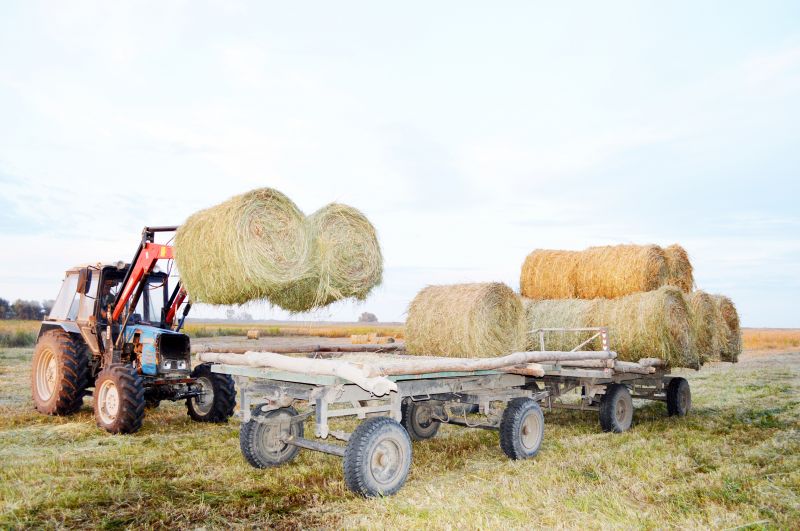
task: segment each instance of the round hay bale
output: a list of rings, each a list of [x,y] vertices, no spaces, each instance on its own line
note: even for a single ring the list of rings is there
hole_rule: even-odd
[[[664,250],[656,245],[617,245],[615,246],[592,247],[582,251],[567,251],[537,250],[528,255],[523,265],[520,283],[521,294],[526,297],[536,299],[573,298],[591,299],[596,298],[617,298],[634,293],[655,290],[668,283],[669,271]]]
[[[520,280],[520,291],[523,296],[535,299],[564,299],[577,297],[575,280],[574,276],[577,257],[579,253],[575,251],[537,249],[528,255],[523,263]]]
[[[591,310],[594,303],[593,300],[577,299],[536,300],[525,298],[522,299],[526,320],[526,350],[531,351],[542,350],[540,333],[533,333],[537,328],[578,328],[587,327],[591,319]],[[549,331],[544,333],[544,350],[569,351],[593,335],[589,332],[559,332]],[[593,350],[591,346],[586,350]]]
[[[409,306],[405,332],[406,349],[408,353],[437,356],[470,358],[499,356],[522,350],[525,342],[525,328],[524,311],[517,295],[504,283],[474,283],[466,284],[429,286],[420,291]]]
[[[303,214],[291,200],[277,190],[262,188],[232,198],[216,206],[195,213],[178,229],[175,238],[176,263],[183,283],[193,301],[214,304],[241,304],[256,299],[266,299],[280,306],[278,297],[283,291],[309,276],[308,241],[306,237]],[[316,299],[316,290],[297,295],[310,303]]]
[[[727,328],[726,340],[721,351],[721,360],[729,362],[738,362],[738,357],[742,351],[742,341],[739,317],[735,306],[732,300],[726,296],[722,295],[711,295],[718,308]]]
[[[359,210],[342,204],[332,203],[318,210],[306,219],[305,226],[308,254],[308,267],[303,276],[270,297],[271,302],[289,311],[300,312],[323,307],[342,299],[351,297],[360,300],[365,300],[373,288],[382,282],[383,260],[376,232],[372,224]]]
[[[666,259],[668,272],[667,284],[675,286],[687,293],[691,292],[694,286],[693,269],[687,252],[681,245],[674,244],[664,248],[664,254]]]
[[[247,339],[254,340],[256,340],[260,338],[260,331],[257,329],[251,329],[247,331]]]
[[[365,300],[372,289],[382,282],[383,259],[375,228],[359,210],[342,204],[332,203],[318,210],[307,218],[307,229],[318,288],[318,305],[325,305],[337,300],[350,297],[360,300]]]
[[[695,291],[685,295],[690,314],[693,342],[701,364],[710,361],[719,361],[723,349],[726,345],[728,340],[728,328],[714,299],[708,294],[702,291]]]
[[[526,313],[529,329],[546,328],[607,327],[609,332],[610,348],[618,353],[618,359],[626,361],[637,361],[642,358],[655,357],[664,360],[669,366],[699,368],[700,359],[693,347],[689,311],[681,291],[673,287],[663,287],[654,291],[638,293],[615,299],[574,300],[574,299],[531,301],[526,302]],[[545,347],[550,350],[570,350],[579,344],[586,336],[571,337],[567,334],[548,332],[546,337],[553,336]],[[527,348],[539,350],[538,337],[531,334]],[[598,340],[586,346],[586,350],[600,349]]]

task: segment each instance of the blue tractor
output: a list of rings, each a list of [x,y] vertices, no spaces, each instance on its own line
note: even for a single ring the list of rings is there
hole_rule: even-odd
[[[50,313],[42,323],[33,357],[31,385],[36,410],[49,415],[71,415],[81,408],[84,395],[93,395],[95,418],[98,426],[112,433],[133,433],[141,428],[146,404],[154,408],[162,400],[185,400],[189,416],[197,422],[226,422],[233,413],[235,405],[235,389],[231,376],[212,373],[208,363],[191,368],[190,338],[180,331],[191,306],[179,281],[170,293],[168,273],[159,271],[156,266],[158,260],[173,260],[173,247],[155,243],[155,233],[173,231],[177,227],[145,227],[142,240],[131,263],[99,264],[75,267],[67,271],[60,292]],[[178,319],[178,312],[183,304],[182,316]]]

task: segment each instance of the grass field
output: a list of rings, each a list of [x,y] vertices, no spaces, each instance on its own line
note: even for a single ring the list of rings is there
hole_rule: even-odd
[[[722,364],[684,373],[693,387],[694,409],[688,418],[666,418],[663,404],[640,405],[633,429],[625,434],[602,434],[595,414],[566,411],[546,413],[546,435],[540,454],[533,460],[512,463],[503,456],[496,433],[445,426],[436,439],[414,444],[414,462],[408,483],[396,497],[363,501],[345,490],[339,458],[305,451],[290,465],[274,470],[255,470],[245,463],[239,452],[237,421],[220,426],[190,423],[183,404],[165,404],[148,412],[142,431],[132,436],[111,436],[95,428],[89,398],[78,415],[68,418],[44,417],[33,410],[28,384],[32,348],[0,348],[0,528],[15,527],[170,527],[346,527],[411,528],[630,527],[798,528],[800,517],[800,354],[783,351],[744,356],[738,365]]]

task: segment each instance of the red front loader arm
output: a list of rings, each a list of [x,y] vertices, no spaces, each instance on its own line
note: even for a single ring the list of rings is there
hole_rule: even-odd
[[[135,263],[131,265],[131,269],[112,314],[112,321],[118,321],[131,297],[144,277],[152,272],[157,261],[161,259],[169,260],[174,258],[174,251],[172,246],[148,242],[143,244]],[[182,287],[167,312],[166,317],[166,325],[171,326],[178,309],[186,297],[186,292]]]

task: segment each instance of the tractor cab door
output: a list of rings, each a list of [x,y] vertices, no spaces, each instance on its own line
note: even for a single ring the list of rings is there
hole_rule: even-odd
[[[100,355],[100,349],[95,316],[98,288],[100,280],[100,270],[93,268],[86,268],[87,272],[84,277],[80,279],[78,287],[79,302],[76,321],[81,331],[81,334],[91,352],[96,355]]]

